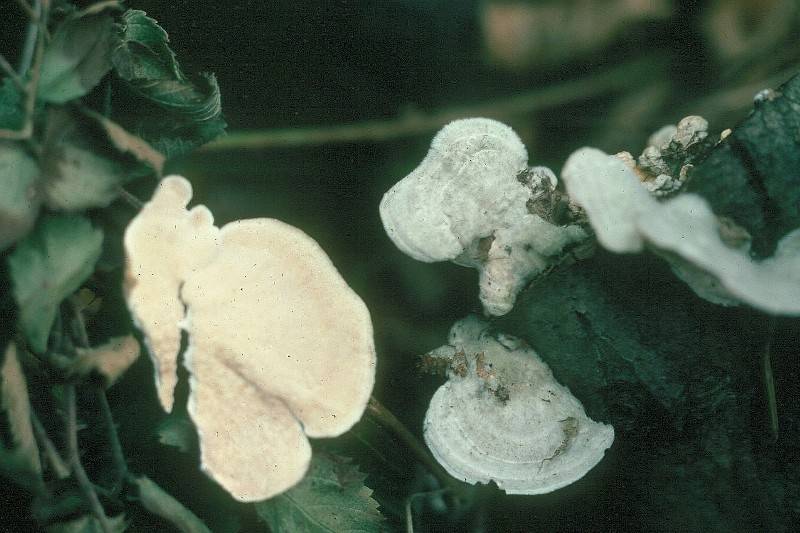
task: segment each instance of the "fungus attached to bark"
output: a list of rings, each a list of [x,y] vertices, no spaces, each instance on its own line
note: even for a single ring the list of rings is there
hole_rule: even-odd
[[[203,469],[235,497],[246,502],[265,499],[284,491],[304,477],[312,451],[306,437],[330,437],[342,434],[360,419],[374,384],[375,357],[369,313],[362,301],[347,285],[318,244],[300,230],[273,219],[240,220],[216,229],[209,211],[202,206],[186,211],[192,188],[184,178],[165,177],[154,196],[127,228],[125,243],[128,257],[127,302],[154,358],[161,403],[169,411],[171,407],[181,327],[190,335],[184,362],[190,372],[189,411],[199,433]]]
[[[453,360],[448,382],[441,386],[433,396],[424,422],[424,437],[436,460],[453,476],[468,483],[486,483],[493,481],[508,494],[540,494],[550,492],[570,484],[581,478],[599,462],[613,442],[613,427],[589,419],[580,403],[567,389],[556,381],[547,365],[521,340],[505,335],[490,335],[485,322],[472,317],[456,323],[451,330],[449,344],[431,352],[430,356]]]
[[[780,241],[773,257],[756,263],[748,255],[749,243],[745,232],[727,220],[716,217],[706,202],[700,196],[685,193],[660,203],[647,192],[632,169],[620,159],[592,148],[583,148],[570,155],[561,174],[571,198],[584,209],[601,245],[612,251],[620,253],[639,252],[646,246],[667,260],[675,273],[700,296],[712,302],[725,305],[745,303],[770,313],[796,315],[800,312],[800,229],[790,232]]]
[[[430,262],[450,260],[462,265],[476,267],[480,273],[480,297],[486,313],[501,316],[512,308],[518,292],[525,284],[552,264],[569,244],[585,239],[587,234],[577,225],[561,225],[553,219],[547,220],[541,208],[542,193],[557,194],[555,174],[541,167],[528,169],[526,149],[514,131],[504,124],[489,119],[474,118],[454,121],[443,128],[433,139],[430,150],[418,167],[385,194],[380,205],[380,213],[386,232],[400,250],[419,261]],[[538,179],[543,176],[552,177],[548,180]]]

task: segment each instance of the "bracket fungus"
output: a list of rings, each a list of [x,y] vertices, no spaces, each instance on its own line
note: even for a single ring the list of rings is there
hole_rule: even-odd
[[[380,203],[380,213],[386,232],[399,249],[413,258],[425,262],[449,261],[477,268],[480,274],[480,298],[486,312],[491,315],[503,315],[512,308],[518,292],[524,285],[558,259],[569,245],[583,240],[588,236],[579,225],[562,225],[546,219],[547,215],[529,204],[541,203],[542,196],[557,195],[555,174],[543,167],[527,168],[528,153],[520,139],[510,127],[490,119],[472,118],[455,121],[447,125],[434,137],[429,151],[419,166],[387,192]]]
[[[424,437],[435,458],[454,477],[473,484],[493,481],[508,494],[541,494],[550,492],[570,484],[581,478],[601,460],[614,439],[613,427],[589,419],[580,403],[567,389],[556,381],[547,365],[523,341],[507,335],[490,335],[486,322],[471,316],[455,324],[450,331],[449,344],[431,352],[429,356],[450,360],[449,380],[433,395],[424,423]]]
[[[199,433],[202,468],[236,498],[243,501],[263,500],[286,490],[303,478],[312,453],[307,437],[338,437],[362,417],[374,383],[375,356],[370,315],[362,300],[350,289],[319,245],[302,231],[276,220],[264,218],[231,222],[221,228],[214,227],[211,213],[203,206],[185,209],[193,193],[189,182],[177,175],[163,179],[152,198],[129,225],[124,236],[127,259],[126,298],[134,320],[143,333],[156,369],[156,381],[161,405],[168,411],[172,410],[181,328],[189,332],[184,364],[190,372],[189,411]]]
[[[570,155],[561,174],[571,198],[584,209],[601,245],[617,253],[639,252],[646,246],[667,260],[675,274],[690,286],[698,295],[711,302],[724,305],[745,303],[769,313],[795,315],[800,314],[800,228],[790,232],[779,242],[773,257],[757,262],[749,257],[749,240],[745,231],[726,219],[716,217],[704,199],[694,194],[683,193],[662,203],[651,197],[632,168],[619,158],[592,148],[583,148]]]

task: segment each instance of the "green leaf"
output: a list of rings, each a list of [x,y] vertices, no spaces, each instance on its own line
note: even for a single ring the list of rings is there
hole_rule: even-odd
[[[123,14],[117,27],[118,32],[111,56],[115,72],[123,80],[131,93],[146,101],[148,105],[135,104],[136,114],[118,120],[126,129],[143,138],[168,157],[181,154],[222,134],[226,126],[221,114],[221,100],[219,88],[213,75],[204,73],[194,82],[185,76],[168,44],[168,34],[153,20],[140,10],[129,10]]]
[[[27,386],[22,368],[17,357],[16,346],[11,342],[6,350],[0,371],[0,413],[3,417],[6,431],[0,432],[0,471],[29,488],[35,487],[41,483],[41,467],[38,447],[33,432]],[[7,435],[7,442],[2,438]]]
[[[119,194],[120,186],[132,177],[132,167],[115,158],[116,153],[104,146],[105,140],[101,140],[89,130],[86,124],[81,124],[66,109],[54,108],[49,110],[42,155],[42,189],[46,205],[52,209],[74,211],[97,207],[107,207]]]
[[[83,217],[75,215],[47,215],[42,217],[33,232],[20,242],[8,258],[8,262],[14,296],[19,308],[19,325],[33,350],[40,353],[46,350],[48,337],[60,303],[79,288],[82,283],[91,275],[102,248],[103,234],[100,229],[93,228],[89,221]]]
[[[47,533],[105,533],[99,522],[93,515],[85,515],[68,522],[64,522],[48,526],[43,530]],[[114,533],[123,533],[127,528],[125,515],[121,514],[114,517],[109,517],[110,530]]]
[[[21,143],[9,141],[0,141],[0,205],[0,252],[28,233],[33,226],[38,213],[40,200],[35,187],[40,174],[38,164]]]
[[[111,16],[103,14],[96,15],[69,17],[59,25],[45,51],[41,69],[41,76],[38,87],[38,96],[43,101],[60,104],[83,96],[92,90],[111,69],[110,55],[113,21]]]
[[[17,88],[10,78],[5,77],[0,85],[0,129],[19,130],[22,126],[23,121],[22,102],[22,97]]]
[[[196,533],[210,533],[208,527],[193,513],[158,485],[146,476],[140,476],[132,479],[132,484],[136,487],[140,504],[150,512],[162,518],[175,526],[178,531]]]
[[[122,15],[118,28],[120,33],[112,54],[112,61],[118,75],[127,80],[186,80],[177,62],[175,55],[168,46],[169,39],[167,32],[161,28],[155,20],[146,16],[145,12],[138,10],[128,10]]]
[[[271,499],[255,504],[258,515],[274,531],[286,531],[316,533],[321,532],[375,532],[384,531],[383,517],[378,510],[378,504],[371,496],[372,490],[363,485],[366,476],[358,471],[348,460],[340,457],[321,453],[315,453],[309,471],[306,476],[298,485],[286,492]]]

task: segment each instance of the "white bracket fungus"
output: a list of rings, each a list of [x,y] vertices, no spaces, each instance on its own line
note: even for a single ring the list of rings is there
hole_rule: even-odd
[[[203,469],[235,497],[243,501],[259,501],[285,491],[301,479],[308,468],[311,452],[307,437],[330,437],[342,434],[361,418],[374,385],[375,357],[370,316],[363,302],[347,285],[318,244],[300,230],[273,219],[240,220],[216,229],[211,213],[202,205],[186,211],[192,193],[190,183],[177,175],[163,179],[153,197],[129,225],[124,238],[127,257],[126,298],[136,324],[142,330],[156,369],[156,382],[161,403],[167,412],[172,409],[181,327],[190,334],[184,362],[190,373],[189,411],[199,433]]]
[[[521,288],[555,261],[567,245],[583,240],[588,236],[578,225],[560,226],[542,218],[543,213],[529,209],[529,202],[539,202],[543,193],[554,193],[557,181],[553,173],[542,167],[528,170],[527,151],[518,136],[507,126],[491,119],[473,118],[453,122],[444,127],[433,139],[429,152],[418,167],[385,194],[380,205],[380,213],[386,232],[400,250],[419,261],[432,262],[448,260],[478,269],[480,273],[480,297],[486,313],[500,316],[510,311]]]
[[[668,261],[674,272],[700,296],[712,302],[725,305],[745,303],[770,313],[795,315],[800,313],[800,229],[790,232],[780,241],[773,257],[756,263],[748,255],[749,244],[746,240],[731,234],[730,224],[717,218],[703,199],[695,194],[683,194],[661,203],[654,199],[642,185],[633,170],[624,161],[592,148],[583,148],[570,155],[561,174],[571,198],[584,209],[601,245],[616,253],[637,252],[648,246]]]
[[[521,340],[505,335],[491,336],[484,321],[471,317],[455,324],[451,330],[449,343],[428,355],[450,359],[449,380],[437,390],[432,399],[424,421],[424,437],[435,458],[454,477],[473,484],[493,481],[508,494],[541,494],[550,492],[570,484],[581,478],[601,460],[614,439],[613,427],[588,419],[579,401],[567,389],[556,381],[547,365]]]

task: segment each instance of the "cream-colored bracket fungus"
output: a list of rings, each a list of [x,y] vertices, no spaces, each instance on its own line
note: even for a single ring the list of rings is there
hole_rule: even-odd
[[[728,221],[718,219],[700,196],[685,193],[660,203],[649,194],[629,165],[616,156],[611,156],[592,148],[582,148],[571,155],[564,166],[562,178],[572,199],[584,209],[601,245],[614,252],[623,253],[639,252],[646,246],[666,259],[677,276],[685,282],[700,296],[709,301],[723,305],[745,303],[770,313],[800,315],[800,228],[790,232],[779,242],[773,257],[756,263],[749,256],[749,241],[745,232]]]
[[[502,315],[510,311],[520,289],[535,276],[544,271],[569,244],[585,239],[587,234],[577,225],[558,226],[528,209],[529,202],[545,189],[550,193],[556,189],[556,176],[545,167],[527,168],[528,153],[516,133],[506,125],[490,119],[473,118],[454,121],[443,128],[433,139],[429,152],[417,168],[390,189],[381,200],[380,213],[386,232],[400,250],[419,261],[432,262],[450,260],[462,265],[476,267],[480,273],[480,297],[485,311],[492,315]]]
[[[449,360],[449,379],[433,396],[424,421],[424,437],[434,456],[452,476],[472,484],[493,481],[508,494],[544,494],[570,484],[582,477],[601,460],[614,439],[613,427],[589,419],[580,403],[567,388],[556,382],[548,366],[521,340],[505,335],[490,335],[486,323],[472,316],[455,324],[451,329],[449,343],[428,355]]]
[[[200,438],[202,468],[236,498],[243,501],[260,501],[287,490],[304,476],[312,454],[307,437],[338,437],[362,417],[374,383],[375,355],[370,317],[364,303],[347,285],[319,245],[302,231],[274,219],[237,220],[220,228],[214,227],[211,213],[203,205],[186,210],[192,191],[188,180],[172,175],[161,182],[152,198],[128,226],[124,239],[127,257],[126,298],[136,324],[142,331],[156,369],[156,381],[160,402],[168,412],[172,408],[181,328],[189,333],[185,364],[190,373],[189,411]]]

